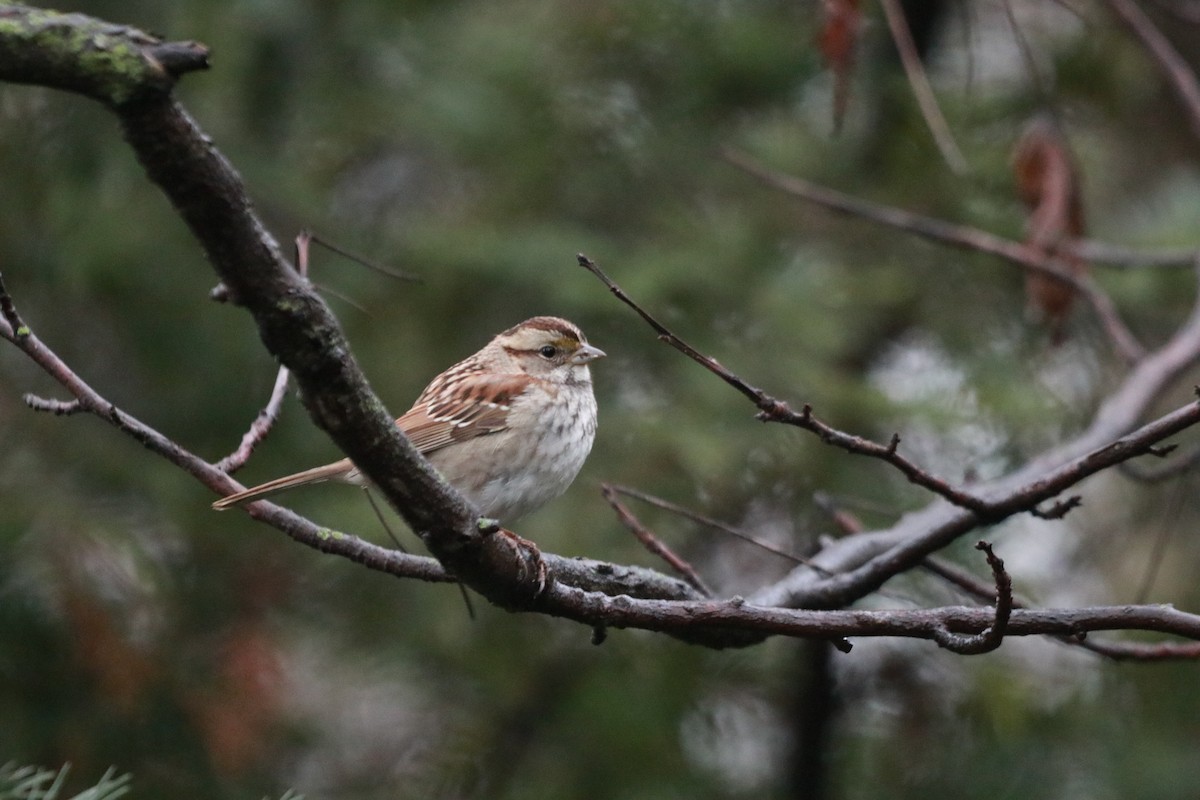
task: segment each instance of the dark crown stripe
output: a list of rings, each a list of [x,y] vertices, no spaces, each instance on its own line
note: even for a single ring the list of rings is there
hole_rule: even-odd
[[[506,331],[500,335],[509,335],[522,328],[532,328],[560,334],[564,337],[578,342],[582,340],[581,332],[575,325],[561,318],[546,316],[538,316],[527,320]]]

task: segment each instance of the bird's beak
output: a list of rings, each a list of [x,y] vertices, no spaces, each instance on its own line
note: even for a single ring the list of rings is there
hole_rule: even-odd
[[[572,355],[570,360],[573,365],[584,365],[598,358],[606,357],[606,353],[598,348],[587,344],[582,344]]]

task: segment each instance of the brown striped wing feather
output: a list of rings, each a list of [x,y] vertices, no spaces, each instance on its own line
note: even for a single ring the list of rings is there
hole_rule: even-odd
[[[429,386],[410,410],[397,420],[397,424],[421,453],[427,454],[454,443],[507,429],[508,414],[515,399],[524,392],[533,379],[527,376],[514,374],[488,375],[475,372],[455,376],[459,379]]]

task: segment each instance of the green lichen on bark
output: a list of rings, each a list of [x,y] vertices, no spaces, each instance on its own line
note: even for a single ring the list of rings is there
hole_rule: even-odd
[[[155,60],[147,55],[145,48],[161,44],[159,40],[133,28],[111,24],[80,14],[70,14],[9,4],[0,4],[0,78],[20,82],[34,82],[83,93],[114,107],[120,107],[141,96],[168,91],[174,80]]]

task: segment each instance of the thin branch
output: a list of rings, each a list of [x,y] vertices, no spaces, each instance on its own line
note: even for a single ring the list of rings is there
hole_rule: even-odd
[[[1170,41],[1155,25],[1151,18],[1132,0],[1108,0],[1108,5],[1117,18],[1125,25],[1142,44],[1163,73],[1181,101],[1194,134],[1200,137],[1200,82],[1187,61],[1175,48]]]
[[[871,557],[855,569],[840,572],[833,577],[816,579],[816,585],[794,599],[807,607],[838,607],[875,591],[889,579],[914,567],[930,555],[983,524],[984,519],[968,510],[946,516],[936,506],[906,517],[907,525],[897,526],[895,544],[883,553]],[[1149,446],[1200,422],[1200,403],[1193,402],[1162,417],[1117,440],[1053,468],[1047,468],[1026,483],[1014,483],[1013,479],[1026,477],[1022,471],[990,488],[988,522],[994,522],[1030,509],[1094,474],[1147,451]],[[908,525],[919,526],[919,530],[908,533]],[[777,599],[774,592],[765,592],[762,596]]]
[[[275,382],[267,404],[258,414],[234,451],[216,463],[216,468],[228,474],[233,474],[244,466],[256,447],[268,434],[279,417],[287,392],[291,372],[285,366],[281,366],[277,373]]]
[[[87,411],[78,400],[64,401],[48,398],[43,398],[30,393],[23,396],[23,400],[30,409],[41,412],[51,413],[57,416],[68,416]]]
[[[659,557],[680,575],[694,588],[706,597],[712,597],[713,593],[693,567],[659,539],[619,500],[613,487],[603,483],[601,489],[605,500],[613,509],[619,520],[650,553]]]
[[[142,421],[115,406],[83,380],[20,319],[11,296],[0,278],[0,308],[4,308],[6,320],[18,319],[17,328],[26,331],[22,336],[4,336],[72,395],[73,401],[66,402],[27,397],[25,402],[38,410],[54,410],[60,407],[72,407],[75,413],[88,413],[106,422],[179,468],[219,494],[229,494],[242,488],[222,471],[182,447]],[[440,582],[453,580],[435,559],[398,554],[370,544],[350,535],[319,527],[310,521],[271,503],[257,503],[251,515],[272,525],[299,542],[324,552],[335,553],[370,567],[400,576]]]
[[[0,273],[0,334],[6,339],[15,342],[29,334],[29,330],[22,320],[6,287],[2,273]]]
[[[951,246],[998,257],[1072,286],[1088,300],[1117,352],[1128,362],[1134,363],[1145,355],[1145,349],[1121,319],[1110,297],[1090,277],[1074,275],[1062,267],[1059,259],[1020,242],[1003,238],[973,227],[955,224],[896,208],[877,204],[768,169],[745,154],[726,147],[720,153],[726,161],[776,189],[836,212],[868,220]]]
[[[975,655],[990,652],[998,648],[1002,642],[1014,606],[1011,579],[1005,569],[1003,560],[996,556],[990,543],[980,540],[975,548],[983,552],[992,571],[995,587],[995,618],[990,626],[977,634],[965,635],[946,629],[938,632],[935,636],[935,641],[942,647],[962,655]]]
[[[231,475],[243,467],[259,443],[266,438],[280,415],[290,379],[290,372],[286,366],[280,365],[275,382],[267,404],[258,414],[234,451],[217,462],[217,468]],[[310,234],[306,231],[302,231],[294,239],[294,253],[297,272],[304,277],[308,276]],[[211,296],[223,302],[228,299],[228,291],[222,283],[212,291]]]
[[[312,242],[382,275],[407,282],[419,283],[423,281],[421,277],[392,268],[366,258],[331,242],[308,230],[307,235]]]
[[[800,412],[793,411],[788,404],[751,385],[714,359],[700,352],[677,336],[638,304],[604,273],[596,263],[583,254],[577,254],[578,264],[594,275],[620,300],[642,317],[658,334],[659,339],[682,353],[720,378],[750,400],[759,409],[758,420],[782,422],[806,429],[818,435],[822,441],[850,452],[883,460],[899,469],[908,479],[965,508],[980,509],[983,501],[964,491],[958,490],[939,478],[927,473],[898,452],[899,436],[895,435],[886,445],[838,430],[816,418],[807,403]]]
[[[1095,265],[1129,270],[1151,268],[1166,269],[1192,268],[1200,257],[1200,249],[1193,247],[1150,249],[1135,248],[1083,238],[1063,243],[1062,250],[1073,254]]]
[[[724,630],[805,638],[884,636],[937,640],[947,632],[977,635],[996,625],[997,612],[984,608],[946,607],[929,609],[849,610],[803,610],[756,606],[740,598],[723,601],[676,602],[635,599],[584,592],[554,583],[544,597],[545,613],[594,623],[602,618],[607,628],[635,627],[679,634]],[[1032,635],[1075,636],[1103,630],[1142,630],[1170,634],[1195,640],[1200,639],[1200,616],[1163,605],[1139,606],[1103,606],[1080,609],[1013,609],[1003,632],[1007,637]],[[1162,657],[1196,658],[1195,648],[1190,652],[1182,648]]]
[[[724,522],[706,516],[685,507],[648,493],[626,486],[610,484],[603,484],[613,491],[678,515],[699,524],[722,532],[747,543],[797,564],[812,564],[808,559],[785,550]]]
[[[924,119],[944,160],[954,173],[961,175],[969,171],[969,167],[951,132],[938,104],[905,18],[904,12],[897,0],[882,0],[881,4],[903,67]]]
[[[898,453],[899,435],[885,445],[838,430],[816,419],[807,404],[797,413],[786,403],[749,384],[714,359],[701,353],[678,337],[634,301],[592,261],[581,254],[578,258],[580,265],[600,279],[614,295],[641,316],[658,333],[659,338],[715,374],[753,402],[759,410],[758,419],[788,424],[816,433],[822,441],[850,452],[882,460],[896,468],[910,481],[930,490],[954,504],[975,513],[984,521],[996,521],[1019,511],[1029,511],[1095,471],[1146,453],[1160,440],[1190,426],[1200,419],[1200,405],[1192,403],[1135,433],[1108,444],[1076,461],[1068,471],[1060,470],[1056,480],[1043,480],[995,499],[985,498],[952,486],[929,473]],[[1068,503],[1052,512],[1061,515],[1075,505]]]
[[[1064,645],[1085,649],[1097,655],[1114,660],[1135,660],[1146,661],[1195,659],[1200,657],[1200,643],[1150,643],[1099,641],[1092,637],[1073,634],[1053,637]],[[995,585],[983,582],[964,570],[941,559],[931,557],[924,560],[920,566],[947,581],[970,595],[986,601],[994,601],[996,594]],[[1031,603],[1014,597],[1012,608],[1028,608]]]
[[[1121,465],[1120,470],[1121,474],[1137,482],[1153,484],[1165,481],[1186,474],[1200,465],[1200,443],[1196,443],[1175,457],[1168,461],[1150,465],[1137,465],[1130,463]],[[1161,457],[1166,457],[1168,453],[1155,453]]]

